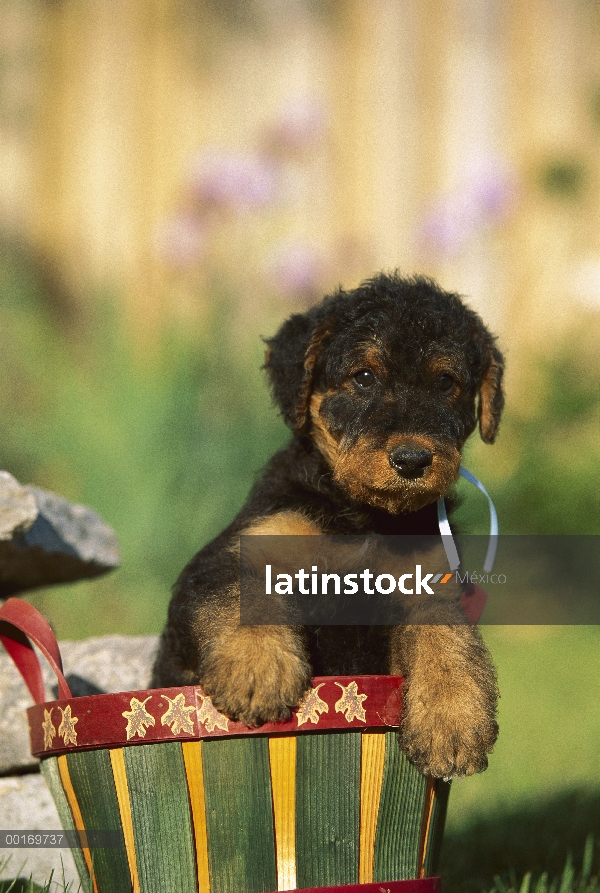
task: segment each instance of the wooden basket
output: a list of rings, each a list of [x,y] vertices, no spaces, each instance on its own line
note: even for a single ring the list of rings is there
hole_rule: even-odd
[[[78,830],[81,843],[87,830],[112,830],[119,845],[92,849],[85,845],[73,850],[84,890],[91,876],[96,893],[192,893],[257,893],[261,891],[322,889],[368,893],[439,893],[439,879],[432,876],[441,844],[449,784],[422,776],[407,760],[397,744],[401,678],[389,676],[319,677],[289,721],[250,729],[219,714],[200,687],[161,689],[73,698],[64,678],[58,646],[48,623],[30,604],[11,598],[0,610],[0,637],[21,672],[36,704],[28,710],[32,753],[38,757],[65,830]],[[46,702],[40,665],[29,639],[39,646],[57,674],[59,700]]]

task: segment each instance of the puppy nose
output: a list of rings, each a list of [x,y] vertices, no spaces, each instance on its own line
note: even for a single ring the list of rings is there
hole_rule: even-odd
[[[426,468],[432,464],[433,458],[433,454],[431,450],[424,448],[415,448],[408,446],[398,446],[390,453],[389,460],[391,465],[401,477],[412,479],[420,477],[424,474]]]

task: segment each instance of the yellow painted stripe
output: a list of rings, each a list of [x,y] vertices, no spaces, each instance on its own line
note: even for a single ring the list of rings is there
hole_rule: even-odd
[[[386,740],[385,732],[366,732],[362,734],[361,763],[360,825],[359,844],[359,871],[358,880],[360,884],[373,883],[373,877],[375,840],[384,768]]]
[[[296,736],[282,736],[269,738],[269,752],[274,818],[276,854],[277,882],[279,891],[296,889],[296,826],[295,803],[296,769]]]
[[[437,787],[437,780],[428,776],[427,783],[422,821],[418,858],[418,877],[421,878],[425,877],[425,866],[427,854],[427,849],[431,822]]]
[[[76,830],[84,833],[85,829],[81,812],[74,790],[71,780],[67,762],[67,756],[64,754],[59,756],[57,760],[62,784],[71,810]],[[81,847],[88,871],[92,877],[94,893],[98,893],[97,884],[93,869],[90,851],[89,847]]]
[[[194,828],[199,893],[210,893],[210,879],[208,853],[208,844],[205,805],[202,754],[202,741],[183,741],[182,748]]]
[[[132,893],[140,893],[140,886],[137,865],[132,817],[129,792],[124,757],[122,747],[109,750],[113,777],[115,785],[128,862],[132,884]]]

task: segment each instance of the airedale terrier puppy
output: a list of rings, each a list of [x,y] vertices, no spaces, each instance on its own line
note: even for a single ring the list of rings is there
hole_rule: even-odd
[[[151,682],[156,687],[200,684],[219,711],[252,727],[286,717],[309,687],[312,675],[399,674],[405,678],[400,743],[410,759],[422,772],[437,777],[468,775],[484,769],[497,735],[496,714],[497,688],[495,672],[481,635],[461,614],[458,586],[444,587],[444,597],[423,599],[412,623],[401,626],[346,627],[240,626],[239,621],[239,553],[235,546],[241,534],[307,535],[322,534],[439,534],[436,503],[458,477],[462,446],[478,424],[484,442],[494,442],[503,405],[501,353],[478,315],[428,279],[379,274],[352,291],[339,291],[304,313],[291,316],[267,343],[266,366],[276,403],[293,434],[290,444],[272,458],[234,522],[191,560],[176,583]]]

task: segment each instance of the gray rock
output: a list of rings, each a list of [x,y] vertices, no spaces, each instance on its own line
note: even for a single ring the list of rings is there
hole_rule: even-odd
[[[32,588],[97,576],[120,566],[119,543],[114,532],[92,509],[71,503],[61,497],[32,486],[21,486],[8,472],[0,472],[0,598]]]
[[[51,795],[42,776],[38,774],[16,777],[0,778],[0,829],[7,831],[29,830],[52,831],[61,830],[61,824]],[[5,879],[23,876],[28,879],[31,874],[34,881],[42,885],[48,881],[53,869],[55,879],[62,881],[64,872],[65,881],[71,881],[75,892],[80,885],[71,849],[39,849],[9,848],[0,850],[0,879]],[[63,889],[59,884],[54,890]],[[6,858],[8,864],[3,864]]]
[[[22,533],[31,527],[38,514],[35,497],[16,481],[8,472],[0,471],[0,541],[11,540],[15,534]]]
[[[154,636],[131,637],[118,635],[111,635],[73,642],[67,641],[60,643],[65,673],[75,696],[103,692],[127,691],[148,688],[158,637]],[[35,769],[38,763],[30,754],[26,710],[32,703],[30,694],[8,655],[1,649],[0,654],[0,776]],[[56,697],[56,692],[51,689],[57,681],[44,658],[40,656],[49,701]]]

